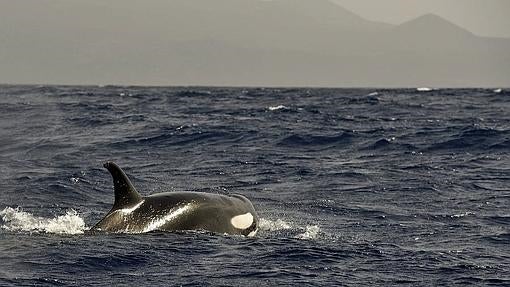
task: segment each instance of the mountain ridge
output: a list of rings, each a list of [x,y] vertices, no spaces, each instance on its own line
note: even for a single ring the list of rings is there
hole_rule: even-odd
[[[427,31],[434,30],[437,32],[442,33],[459,34],[459,35],[475,37],[482,38],[491,38],[489,37],[484,37],[476,35],[468,30],[444,18],[432,13],[428,13],[418,17],[400,24],[393,28],[397,30],[411,29],[415,33],[425,30]]]

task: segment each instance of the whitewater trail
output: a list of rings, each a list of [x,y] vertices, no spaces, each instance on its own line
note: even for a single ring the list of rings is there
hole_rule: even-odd
[[[297,232],[297,234],[293,237],[296,238],[306,240],[311,240],[318,239],[321,234],[323,233],[319,225],[310,225],[302,226],[279,219],[273,220],[261,218],[259,225],[260,231],[265,232],[274,233],[279,231],[286,230]]]
[[[19,207],[15,208],[7,207],[0,211],[0,228],[8,231],[17,232],[53,233],[54,234],[68,234],[72,235],[77,234],[83,234],[85,230],[87,230],[84,220],[75,210],[71,209],[66,212],[66,214],[51,218],[38,217],[28,212],[24,211]]]

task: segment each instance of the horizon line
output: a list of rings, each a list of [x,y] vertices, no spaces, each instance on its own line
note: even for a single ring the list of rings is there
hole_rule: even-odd
[[[0,83],[0,86],[14,86],[65,87],[93,87],[106,88],[113,87],[136,88],[206,88],[247,89],[378,89],[385,90],[408,89],[428,88],[432,91],[437,90],[460,89],[510,89],[510,86],[438,86],[430,85],[408,86],[389,85],[385,86],[365,86],[357,85],[349,86],[305,85],[301,86],[273,85],[217,85],[187,84],[170,84],[166,85],[146,84],[92,84],[89,83],[85,84],[62,84],[48,83],[44,84],[40,83]]]

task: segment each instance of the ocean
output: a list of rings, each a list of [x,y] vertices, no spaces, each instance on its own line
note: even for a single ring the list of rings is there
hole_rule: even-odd
[[[0,286],[510,286],[510,91],[497,89],[350,89],[161,87],[98,86],[33,86],[3,85],[0,89]],[[154,232],[142,234],[91,234],[86,232],[109,211],[113,202],[112,179],[102,163],[110,159],[122,166],[142,195],[168,191],[196,191],[223,194],[242,194],[252,201],[261,219],[259,233],[253,238],[203,232]]]

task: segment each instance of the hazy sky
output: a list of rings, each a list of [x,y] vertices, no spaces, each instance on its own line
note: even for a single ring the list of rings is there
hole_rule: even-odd
[[[367,19],[381,21],[394,24],[398,24],[416,17],[423,14],[432,13],[439,15],[467,29],[476,34],[483,36],[506,37],[510,37],[510,0],[331,0]]]
[[[276,3],[253,0],[0,0],[0,83],[59,84],[192,85],[243,86],[416,87],[510,87],[510,14],[510,0],[335,0],[340,6],[324,0],[280,0]],[[451,24],[444,18],[479,35],[508,36],[504,39],[477,37]],[[417,17],[414,21],[395,26],[379,23],[384,22],[399,24]],[[440,15],[420,16],[429,13]],[[353,12],[346,12],[341,6]]]

